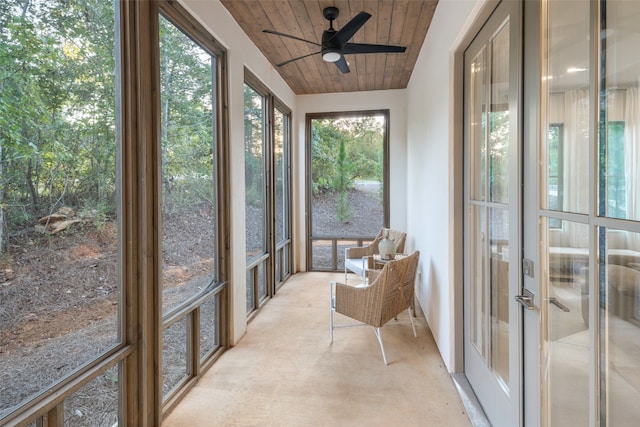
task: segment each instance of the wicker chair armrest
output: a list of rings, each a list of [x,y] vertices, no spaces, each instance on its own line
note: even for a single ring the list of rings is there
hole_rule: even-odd
[[[368,246],[357,247],[347,248],[346,251],[346,258],[351,259],[363,258],[367,256],[371,256],[376,253],[377,253],[375,249],[377,246],[368,245]]]
[[[336,283],[335,294],[335,311],[359,321],[366,323],[370,322],[371,301],[372,301],[374,289],[370,286],[358,287],[350,286],[340,283]]]

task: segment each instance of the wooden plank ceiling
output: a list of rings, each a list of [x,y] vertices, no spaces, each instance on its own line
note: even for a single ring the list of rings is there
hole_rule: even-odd
[[[229,0],[221,0],[222,4],[226,7],[244,31],[271,63],[296,94],[312,94],[406,88],[436,7],[439,0]],[[339,9],[339,15],[334,22],[334,29],[339,30],[355,16],[362,11],[369,13],[371,17],[348,42],[407,46],[405,53],[378,53],[345,55],[350,67],[350,73],[341,74],[335,64],[324,62],[319,53],[279,67],[275,65],[297,57],[319,52],[320,48],[312,44],[276,35],[264,33],[264,29],[273,30],[320,44],[323,31],[329,28],[329,22],[323,17],[323,9],[332,5]]]

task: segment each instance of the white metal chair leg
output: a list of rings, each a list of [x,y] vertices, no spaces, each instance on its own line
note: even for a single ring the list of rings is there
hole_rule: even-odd
[[[348,275],[347,262],[347,258],[348,248],[345,248],[344,253],[344,283],[347,284],[348,284]]]
[[[344,271],[344,282],[345,284],[349,283],[346,281],[348,280],[347,275],[347,266],[346,249],[345,251],[345,255],[344,264],[345,262]]]
[[[334,326],[333,317],[335,309],[335,300],[333,295],[333,291],[335,283],[334,281],[330,282],[330,340],[331,344],[333,341],[333,332]]]
[[[389,365],[388,364],[383,344],[381,336],[381,328],[378,328],[374,327],[373,329],[380,346],[383,358],[385,365]]]
[[[417,334],[413,318],[413,315],[411,307],[408,308],[409,313],[409,317],[411,322],[411,324],[413,331],[414,337],[417,338]]]

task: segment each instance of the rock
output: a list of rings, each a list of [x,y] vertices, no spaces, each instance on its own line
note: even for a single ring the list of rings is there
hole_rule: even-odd
[[[76,215],[74,210],[68,207],[63,206],[54,213],[43,217],[39,219],[35,227],[35,230],[42,233],[47,232],[54,234],[67,228],[71,225],[82,221],[78,219],[71,219]]]
[[[74,219],[72,220],[67,220],[51,223],[47,225],[38,224],[34,227],[36,231],[38,231],[42,233],[47,232],[54,234],[63,230],[76,223],[82,222],[78,219]]]

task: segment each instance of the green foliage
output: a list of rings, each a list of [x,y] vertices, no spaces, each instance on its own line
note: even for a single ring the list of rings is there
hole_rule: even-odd
[[[338,155],[336,161],[334,172],[332,189],[339,192],[347,192],[352,186],[352,182],[353,182],[351,174],[352,168],[352,164],[349,160],[346,155],[345,143],[344,139],[340,139],[339,144]]]
[[[312,121],[311,138],[312,162],[312,186],[313,194],[317,195],[325,192],[340,191],[338,187],[343,182],[350,185],[356,179],[383,181],[383,146],[384,123],[376,117],[366,116],[364,117],[329,119],[317,119]],[[343,166],[345,170],[339,173],[342,177],[336,181],[334,169],[339,168],[341,144],[344,145],[344,154]]]
[[[171,191],[163,191],[163,214],[171,216],[189,213],[195,208],[212,205],[214,196],[214,191],[211,176],[199,176],[195,174],[182,176],[171,184]]]
[[[214,198],[213,191],[214,137],[213,108],[212,57],[165,18],[160,19],[160,49],[161,105],[162,121],[161,134],[162,146],[163,214],[168,215],[184,213],[208,203],[213,203]]]
[[[114,205],[106,201],[97,201],[85,200],[78,215],[81,218],[90,222],[96,229],[100,231],[110,222],[115,218],[115,214]]]
[[[0,108],[1,179],[0,204],[5,207],[5,225],[10,233],[31,224],[40,216],[55,210],[60,205],[81,205],[92,201],[107,204],[113,209],[115,189],[115,93],[114,16],[113,3],[99,0],[35,0],[29,1],[7,0],[3,2],[0,23]]]
[[[337,203],[336,204],[336,213],[337,217],[340,222],[344,223],[350,220],[353,216],[352,210],[348,198],[348,191],[342,191],[337,193],[336,199]]]
[[[264,149],[264,125],[265,121],[264,98],[250,86],[245,84],[244,89],[244,130],[245,152],[245,197],[247,206],[262,207],[265,189],[264,176],[265,167],[263,155]]]
[[[336,208],[338,220],[341,222],[345,222],[352,217],[351,208],[348,199],[348,192],[352,185],[352,181],[351,172],[352,166],[348,159],[347,159],[344,139],[340,139],[338,154],[333,182],[333,188],[338,192]]]
[[[0,5],[0,204],[9,235],[34,224],[37,219],[64,205],[74,208],[100,228],[114,218],[116,209],[116,158],[117,148],[116,125],[116,64],[114,2],[101,0],[4,0]],[[164,202],[173,212],[189,209],[191,203],[200,204],[213,202],[214,129],[213,116],[214,95],[212,72],[215,59],[165,19],[160,17],[161,89],[162,112],[161,131],[163,187]]]

